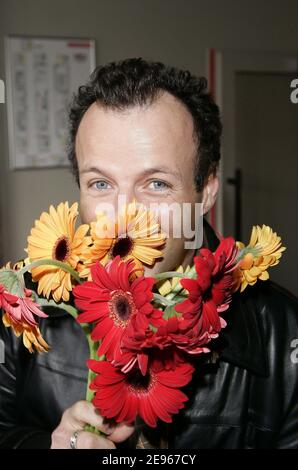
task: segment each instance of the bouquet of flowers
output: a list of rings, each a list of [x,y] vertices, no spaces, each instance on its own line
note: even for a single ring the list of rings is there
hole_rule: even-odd
[[[149,427],[156,427],[158,419],[168,423],[172,422],[172,416],[184,407],[188,398],[182,390],[192,379],[195,358],[199,355],[209,353],[209,343],[219,335],[226,322],[221,314],[229,309],[234,292],[243,290],[261,280],[268,279],[268,267],[277,265],[284,250],[280,237],[267,226],[254,226],[248,246],[230,237],[222,238],[215,252],[202,247],[194,258],[194,264],[183,269],[180,265],[175,271],[161,273],[152,277],[144,276],[144,266],[151,266],[163,255],[162,248],[167,241],[152,212],[134,202],[124,207],[116,222],[103,213],[97,213],[97,221],[75,227],[78,214],[78,204],[60,203],[57,208],[52,207],[37,219],[28,238],[27,259],[12,266],[8,263],[0,271],[0,304],[4,326],[12,328],[16,336],[22,336],[25,347],[30,351],[48,352],[49,346],[39,330],[38,318],[47,316],[42,310],[42,306],[53,305],[69,312],[84,328],[90,349],[87,397],[105,418],[132,423],[139,415]],[[26,288],[24,276],[28,271],[37,284],[36,292]],[[103,228],[115,228],[111,236],[103,236]],[[71,291],[75,302],[71,301]]]

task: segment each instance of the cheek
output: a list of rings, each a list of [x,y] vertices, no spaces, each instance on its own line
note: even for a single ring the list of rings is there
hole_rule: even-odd
[[[167,204],[160,204],[155,212],[158,222],[160,225],[161,229],[167,236],[167,243],[168,245],[170,239],[173,238],[173,227],[176,222],[177,226],[176,217],[172,212]]]
[[[167,234],[169,238],[180,239],[189,238],[190,232],[195,230],[197,221],[202,205],[200,202],[192,200],[192,202],[176,203],[160,205],[157,212],[158,216],[158,220],[161,226],[161,229]]]
[[[96,201],[86,198],[81,193],[80,202],[80,215],[82,223],[89,224],[93,221],[96,220]]]
[[[172,270],[176,269],[179,264],[181,264],[183,259],[185,255],[185,251],[184,240],[181,238],[167,238],[165,247],[162,249],[163,253],[163,260],[164,264],[161,271],[165,271]]]

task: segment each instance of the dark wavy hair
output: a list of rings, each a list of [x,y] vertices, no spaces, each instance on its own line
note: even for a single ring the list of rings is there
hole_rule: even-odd
[[[70,121],[68,155],[74,174],[79,185],[78,167],[75,149],[75,140],[79,125],[84,114],[93,102],[98,101],[105,107],[122,110],[137,105],[151,104],[159,96],[162,91],[167,91],[181,101],[192,115],[198,148],[195,169],[194,180],[197,191],[201,191],[209,175],[216,172],[220,156],[220,140],[222,128],[218,107],[207,90],[207,80],[203,77],[193,76],[190,72],[167,66],[159,62],[150,62],[140,58],[132,58],[117,62],[113,62],[104,66],[100,66],[95,69],[86,85],[79,87],[78,94],[74,97],[69,114]]]

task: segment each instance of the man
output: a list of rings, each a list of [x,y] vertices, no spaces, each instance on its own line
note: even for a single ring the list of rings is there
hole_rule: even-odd
[[[235,297],[226,315],[228,325],[211,347],[219,356],[219,360],[213,361],[215,354],[199,356],[193,381],[187,387],[188,403],[170,425],[161,424],[153,432],[141,423],[115,425],[102,419],[91,403],[84,401],[86,386],[86,362],[88,350],[84,334],[69,315],[54,310],[49,318],[40,322],[42,333],[53,349],[46,355],[29,355],[16,338],[12,337],[9,330],[2,328],[1,336],[6,346],[6,362],[0,368],[0,447],[31,448],[70,448],[70,443],[77,448],[106,448],[143,446],[178,448],[298,448],[298,390],[297,365],[291,359],[291,343],[298,331],[298,301],[270,282],[262,282]],[[218,190],[217,166],[220,156],[220,140],[221,128],[218,109],[207,92],[205,79],[194,78],[190,73],[135,58],[98,68],[87,85],[80,88],[70,113],[71,129],[70,159],[80,187],[82,221],[88,223],[94,220],[97,206],[106,202],[116,204],[119,194],[147,205],[154,202],[202,204],[206,215],[215,202]],[[185,266],[191,263],[196,250],[185,250],[184,238],[169,237],[163,257],[152,268],[146,268],[146,274],[172,270],[180,264]],[[219,242],[209,225],[205,222],[204,243],[213,251]],[[98,427],[106,436],[98,436],[83,430],[85,423]]]

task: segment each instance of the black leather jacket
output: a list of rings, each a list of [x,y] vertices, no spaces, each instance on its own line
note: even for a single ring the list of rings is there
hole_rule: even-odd
[[[298,448],[298,356],[295,352],[295,341],[298,337],[298,300],[286,291],[269,281],[260,281],[253,287],[249,287],[241,294],[235,296],[231,306],[225,315],[228,324],[214,344],[214,349],[221,353],[217,363],[207,362],[202,355],[198,358],[196,372],[191,383],[186,388],[186,393],[190,398],[185,407],[170,425],[160,425],[159,434],[166,433],[169,448]],[[81,328],[71,316],[60,310],[53,309],[50,316],[40,322],[43,335],[52,348],[48,354],[31,354],[23,347],[22,342],[0,323],[0,337],[5,343],[5,363],[0,365],[0,448],[50,448],[51,433],[59,424],[63,411],[79,400],[85,399],[87,376],[86,361],[88,357],[87,341]],[[218,241],[208,226],[208,245],[214,249]],[[144,428],[144,433],[155,437],[158,433]],[[121,445],[129,447],[134,445],[133,438]]]

